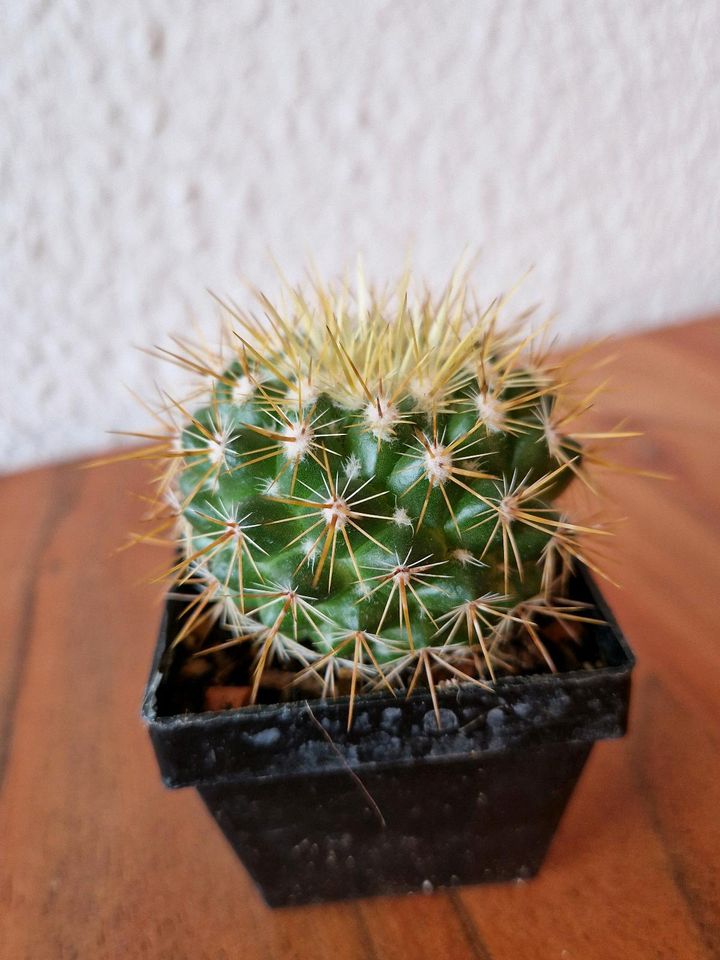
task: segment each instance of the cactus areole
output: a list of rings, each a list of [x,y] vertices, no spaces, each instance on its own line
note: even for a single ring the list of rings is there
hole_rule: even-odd
[[[476,693],[481,718],[498,703],[500,685],[528,672],[547,681],[592,667],[611,670],[629,662],[625,653],[604,656],[591,646],[601,619],[590,598],[572,589],[574,569],[588,562],[585,541],[607,534],[598,524],[568,515],[556,500],[573,479],[593,492],[592,469],[608,465],[594,443],[628,434],[580,434],[573,422],[594,400],[576,392],[569,369],[544,350],[545,329],[522,317],[508,320],[505,297],[481,309],[457,275],[439,296],[414,293],[406,276],[389,296],[375,293],[360,276],[355,284],[286,287],[276,304],[258,294],[259,309],[247,312],[222,302],[225,325],[222,348],[214,352],[179,341],[178,349],[162,352],[199,378],[187,400],[166,402],[160,415],[169,427],[148,453],[164,461],[153,538],[161,526],[173,526],[181,552],[171,572],[185,601],[184,616],[176,616],[145,709],[167,782],[203,784],[211,810],[217,799],[203,774],[174,777],[167,759],[177,714],[208,717],[208,688],[232,689],[236,708],[221,714],[258,718],[257,710],[332,707],[347,737],[365,736],[368,715],[358,704],[388,697],[400,715],[409,701],[428,702],[436,735],[458,737],[445,705]],[[170,682],[205,694],[205,701],[161,692]],[[627,703],[626,688],[611,731],[597,735],[620,735]],[[518,874],[516,864],[486,874],[489,879]],[[336,895],[374,891],[366,881]],[[412,889],[414,881],[400,881],[377,889]],[[278,893],[276,902],[298,902],[298,897]],[[319,745],[331,738],[325,723]],[[583,760],[570,762],[576,777]],[[333,895],[323,887],[314,899]]]

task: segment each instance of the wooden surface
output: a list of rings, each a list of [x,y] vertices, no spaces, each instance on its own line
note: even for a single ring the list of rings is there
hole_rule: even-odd
[[[164,791],[138,711],[160,610],[157,589],[143,584],[163,558],[149,549],[112,553],[142,512],[143,469],[134,464],[90,471],[69,464],[0,479],[0,541],[4,578],[0,682],[0,959],[8,960],[84,960],[88,958],[227,960],[265,958],[409,958],[587,960],[720,957],[720,644],[717,609],[720,593],[720,323],[709,321],[635,337],[619,343],[614,392],[603,401],[604,422],[627,414],[646,437],[627,448],[626,459],[647,469],[673,472],[674,483],[619,476],[610,482],[618,513],[630,519],[620,528],[608,569],[624,586],[606,591],[639,657],[629,737],[597,745],[539,878],[529,883],[271,912],[266,908],[193,791]]]

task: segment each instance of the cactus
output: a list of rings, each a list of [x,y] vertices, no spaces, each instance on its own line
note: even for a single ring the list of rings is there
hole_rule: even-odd
[[[605,531],[572,523],[555,502],[566,486],[601,458],[567,424],[582,405],[569,404],[566,374],[539,346],[543,328],[530,329],[525,316],[503,324],[506,301],[500,298],[483,311],[474,306],[463,279],[453,277],[441,297],[413,296],[406,276],[391,296],[378,295],[360,277],[356,287],[312,285],[311,293],[287,286],[280,306],[257,294],[264,319],[224,304],[229,347],[215,355],[183,343],[170,357],[202,378],[201,389],[189,403],[171,402],[172,419],[183,423],[152,450],[169,463],[160,486],[179,530],[182,556],[172,573],[203,584],[187,627],[202,617],[222,618],[230,638],[203,646],[201,654],[251,652],[249,684],[255,699],[267,668],[279,664],[297,680],[315,679],[326,696],[384,688],[407,690],[456,682],[486,683],[507,668],[507,644],[521,633],[554,669],[537,625],[539,615],[583,619],[575,604],[563,598],[565,576],[580,551],[576,535]]]

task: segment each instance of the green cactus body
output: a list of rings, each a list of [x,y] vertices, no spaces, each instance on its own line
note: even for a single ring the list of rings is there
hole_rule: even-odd
[[[493,675],[504,633],[527,601],[551,599],[559,571],[572,553],[574,528],[552,504],[582,466],[578,441],[561,433],[555,413],[560,380],[555,369],[530,354],[528,333],[516,325],[498,334],[499,305],[482,315],[470,311],[459,286],[434,303],[426,299],[412,307],[403,289],[392,306],[363,289],[354,294],[317,287],[311,306],[300,291],[290,291],[291,310],[282,313],[263,299],[267,325],[243,316],[230,361],[206,360],[211,382],[203,403],[180,407],[185,421],[175,442],[167,486],[174,488],[184,549],[182,576],[200,578],[208,589],[208,602],[221,603],[235,635],[226,646],[253,645],[253,694],[257,694],[265,667],[279,659],[293,670],[324,676],[345,669],[365,687],[414,685],[418,677],[479,680]]]

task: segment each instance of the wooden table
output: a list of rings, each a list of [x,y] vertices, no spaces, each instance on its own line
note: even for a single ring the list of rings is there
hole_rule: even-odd
[[[720,587],[720,322],[712,320],[635,337],[619,343],[614,391],[602,404],[607,422],[626,413],[646,435],[627,449],[639,467],[674,473],[674,483],[620,475],[611,481],[618,512],[627,516],[608,569],[625,588],[606,591],[639,657],[629,737],[596,747],[539,878],[527,884],[468,888],[445,893],[272,911],[264,904],[193,791],[165,792],[138,711],[160,610],[158,588],[143,585],[164,558],[148,550],[113,551],[142,514],[143,468],[133,463],[88,472],[71,463],[0,479],[0,531],[4,581],[0,678],[0,958],[11,960],[308,958],[315,960],[454,958],[593,960],[720,957],[720,641],[717,611]]]

